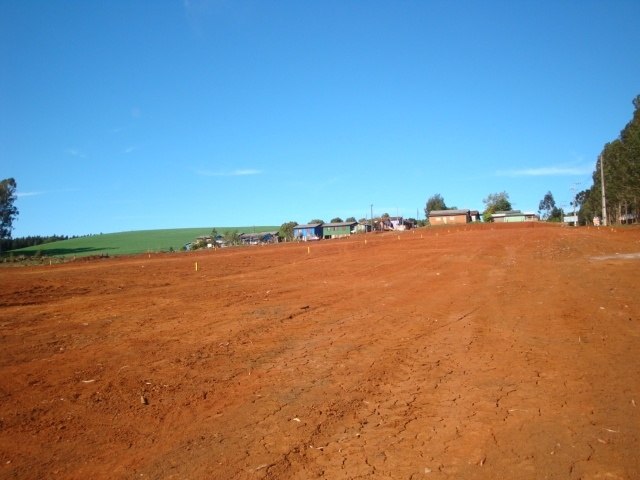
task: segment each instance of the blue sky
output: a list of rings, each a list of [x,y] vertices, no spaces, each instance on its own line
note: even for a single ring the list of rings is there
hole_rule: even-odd
[[[69,1],[1,0],[0,5],[0,178],[14,177],[18,184],[18,215],[13,236],[58,234],[77,235],[142,229],[279,224],[291,221],[369,216],[370,211],[423,218],[426,199],[439,192],[449,206],[482,210],[488,193],[507,191],[515,208],[534,211],[549,189],[559,204],[569,204],[573,189],[589,188],[596,159],[605,143],[616,138],[633,113],[632,99],[640,93],[640,3],[636,1],[267,1],[186,0],[164,1]]]

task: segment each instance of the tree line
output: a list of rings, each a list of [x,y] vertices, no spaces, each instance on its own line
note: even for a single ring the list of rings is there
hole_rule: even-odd
[[[14,238],[5,238],[0,241],[0,251],[5,252],[11,250],[41,245],[47,243],[75,238],[63,235],[54,235],[56,234],[48,236],[30,236]]]
[[[581,224],[591,224],[594,218],[602,216],[602,171],[604,176],[606,215],[609,224],[637,223],[640,213],[640,94],[632,102],[635,108],[632,119],[625,126],[618,137],[605,145],[598,159],[592,176],[593,185],[589,188],[578,193],[575,199],[575,203],[579,208],[579,220]]]

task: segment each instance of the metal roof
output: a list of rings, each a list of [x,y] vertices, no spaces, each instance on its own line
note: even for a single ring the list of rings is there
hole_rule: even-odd
[[[318,223],[315,223],[311,224],[307,224],[299,225],[292,227],[295,229],[318,228],[317,227],[324,224]]]
[[[429,212],[429,216],[441,216],[456,215],[469,214],[470,210],[466,209],[458,209],[456,210],[437,210]]]
[[[337,222],[333,223],[325,223],[321,225],[324,227],[335,227],[350,226],[355,225],[359,222]]]
[[[509,211],[498,211],[491,215],[493,217],[505,217],[520,216],[531,215],[518,210],[513,210]]]

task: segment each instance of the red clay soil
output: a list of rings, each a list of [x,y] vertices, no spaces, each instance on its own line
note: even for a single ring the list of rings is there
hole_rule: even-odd
[[[308,479],[633,479],[640,478],[640,229],[574,228],[535,224],[423,229],[395,234],[371,234],[340,240],[108,259],[49,266],[0,269],[0,478]]]

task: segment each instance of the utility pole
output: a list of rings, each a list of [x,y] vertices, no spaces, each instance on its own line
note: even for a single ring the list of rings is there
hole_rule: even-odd
[[[571,205],[573,206],[573,210],[572,215],[574,218],[574,226],[577,227],[578,225],[576,209],[577,204],[576,199],[576,194],[577,188],[580,184],[580,182],[576,182],[572,184],[571,188],[572,196]]]
[[[374,229],[373,226],[373,214],[372,207],[373,209],[373,204],[370,205],[371,211],[370,221],[371,223],[371,231],[372,233]]]
[[[599,158],[600,162],[601,183],[602,195],[602,225],[606,227],[608,222],[607,220],[606,205],[605,186],[603,166],[603,158],[601,154]]]

